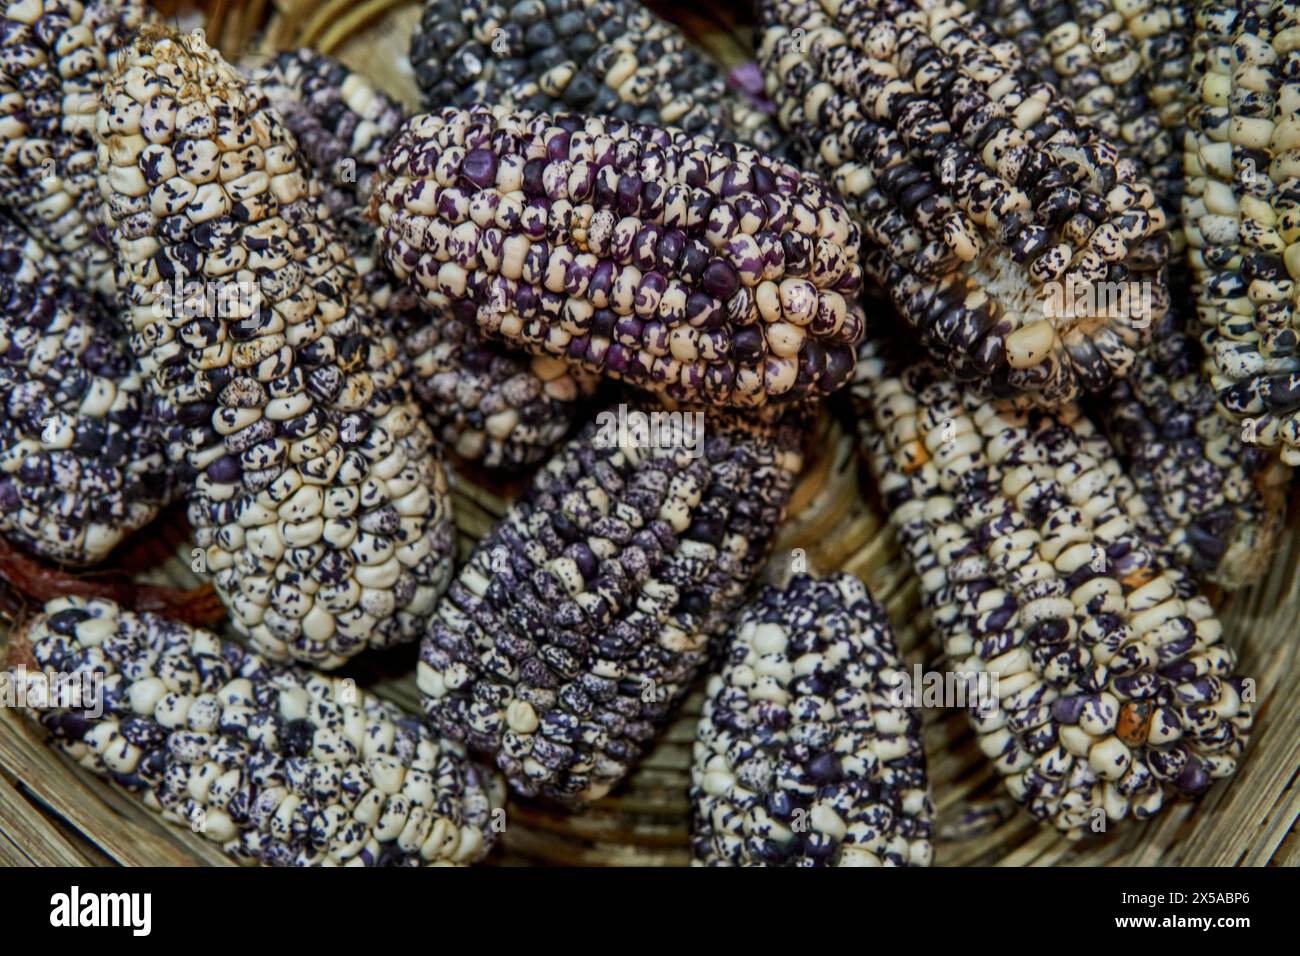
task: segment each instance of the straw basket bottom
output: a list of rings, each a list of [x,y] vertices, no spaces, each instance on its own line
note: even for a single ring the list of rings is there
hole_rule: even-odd
[[[1241,672],[1254,679],[1259,702],[1254,737],[1236,777],[1213,787],[1196,805],[1177,801],[1150,822],[1127,821],[1073,844],[1011,804],[988,760],[978,751],[964,713],[925,710],[925,744],[936,807],[936,865],[1300,865],[1300,784],[1300,696],[1290,691],[1300,684],[1300,529],[1294,516],[1265,581],[1218,602],[1225,631],[1242,656]],[[216,846],[190,830],[165,823],[130,794],[103,782],[45,745],[41,730],[12,709],[0,707],[0,865],[231,865]],[[613,793],[576,813],[535,801],[510,799],[499,849],[491,860],[502,865],[685,865],[690,861],[688,788],[694,730],[703,703],[702,680],[629,777]],[[938,670],[942,663],[921,613],[918,585],[899,556],[896,539],[856,456],[851,427],[827,414],[764,577],[779,584],[795,571],[847,571],[860,577],[888,610],[907,664]],[[338,57],[411,105],[418,99],[404,52],[420,10],[411,0],[287,0],[211,4],[203,15],[167,0],[163,10],[186,28],[203,22],[208,38],[233,59],[307,44]],[[195,586],[181,508],[125,542],[112,562],[151,583]],[[747,3],[688,4],[663,0],[651,3],[729,67],[748,57]],[[462,559],[500,516],[524,482],[504,484],[478,469],[459,467],[453,473],[454,506]],[[416,713],[420,708],[412,670],[415,650],[408,647],[377,655],[363,655],[344,670],[360,684]]]

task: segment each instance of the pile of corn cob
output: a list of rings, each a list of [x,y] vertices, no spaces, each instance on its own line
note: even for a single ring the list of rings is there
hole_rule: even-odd
[[[1000,681],[996,706],[972,714],[980,745],[1028,813],[1075,838],[1231,776],[1249,735],[1254,701],[1197,581],[1238,588],[1264,573],[1280,527],[1287,471],[1261,444],[1300,461],[1300,373],[1290,321],[1288,124],[1266,120],[1288,98],[1290,11],[1283,5],[1189,6],[1181,0],[980,1],[980,13],[948,0],[759,0],[758,54],[781,129],[726,84],[718,68],[636,0],[428,0],[409,55],[430,112],[413,117],[361,75],[306,49],[236,70],[199,37],[151,25],[138,0],[36,0],[7,5],[0,40],[0,253],[11,267],[0,285],[0,533],[50,559],[93,563],[154,516],[176,485],[233,629],[259,651],[103,601],[54,601],[15,640],[11,663],[102,676],[104,712],[50,702],[31,713],[73,757],[244,861],[280,865],[466,863],[485,857],[497,833],[498,772],[517,794],[575,804],[603,796],[627,774],[696,676],[715,659],[693,770],[694,855],[701,864],[929,864],[932,809],[916,710],[896,696],[902,667],[882,609],[847,575],[752,594],[800,470],[815,405],[853,380],[864,449],[952,667]],[[461,458],[515,471],[546,461],[456,574],[441,445]],[[287,658],[335,669],[360,651],[421,639],[417,679],[427,723]],[[863,275],[885,290],[934,363],[893,362],[859,301]],[[623,413],[682,426],[665,441],[610,426]],[[621,403],[580,425],[601,381],[623,388]],[[1195,286],[1177,286],[1184,230]],[[1246,445],[1224,411],[1248,418]],[[1181,306],[1194,298],[1202,336]]]

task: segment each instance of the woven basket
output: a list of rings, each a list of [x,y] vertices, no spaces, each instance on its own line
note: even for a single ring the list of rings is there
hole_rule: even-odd
[[[1213,787],[1198,804],[1176,803],[1150,823],[1117,825],[1109,833],[1072,844],[1011,805],[989,763],[978,751],[963,713],[926,710],[926,748],[938,815],[936,864],[1221,865],[1300,865],[1300,838],[1291,837],[1300,808],[1300,696],[1281,691],[1300,682],[1300,535],[1293,519],[1266,581],[1218,602],[1229,638],[1242,652],[1242,673],[1255,678],[1261,701],[1253,743],[1234,781]],[[88,774],[44,745],[39,730],[12,711],[0,709],[0,864],[228,864],[228,860],[203,837],[161,822],[134,798]],[[788,576],[797,556],[813,571],[845,570],[860,577],[889,611],[908,662],[937,668],[939,654],[920,615],[918,584],[899,557],[896,541],[855,453],[851,423],[827,414],[765,576],[775,582]],[[507,864],[683,865],[688,862],[689,811],[687,799],[691,745],[702,700],[698,687],[685,702],[677,718],[621,787],[579,814],[512,800],[497,862]],[[420,6],[410,0],[216,0],[197,10],[167,0],[156,5],[181,28],[200,28],[231,59],[307,45],[334,55],[410,105],[418,100],[405,52]],[[748,4],[737,0],[685,3],[651,3],[729,68],[746,60],[749,50]],[[195,586],[183,521],[164,517],[123,545],[114,562],[152,583]],[[521,483],[505,484],[474,468],[454,467],[454,505],[462,556],[504,511]],[[413,711],[418,709],[410,647],[357,660],[347,672],[369,688]]]

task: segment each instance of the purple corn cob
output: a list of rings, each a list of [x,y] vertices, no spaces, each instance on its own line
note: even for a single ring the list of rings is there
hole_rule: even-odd
[[[858,228],[819,180],[745,147],[617,121],[474,107],[412,118],[391,146],[376,199],[384,256],[394,273],[409,280],[433,308],[449,308],[486,334],[683,401],[751,407],[820,397],[848,382],[864,322],[859,306]]]

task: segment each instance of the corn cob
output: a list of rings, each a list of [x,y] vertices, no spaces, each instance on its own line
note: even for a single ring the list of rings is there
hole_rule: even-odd
[[[383,149],[406,117],[400,105],[336,61],[308,49],[283,53],[251,71],[250,79],[262,87],[298,141],[309,164],[325,183],[325,201],[336,221],[342,225],[369,298],[387,329],[396,337],[409,364],[407,375],[435,436],[464,459],[482,461],[487,467],[518,470],[539,461],[570,429],[583,399],[592,396],[599,381],[596,375],[572,370],[556,359],[518,355],[498,343],[484,341],[472,327],[443,312],[426,312],[414,291],[394,281],[384,266],[373,262],[374,228],[365,216]]]
[[[697,865],[928,865],[932,859],[930,804],[919,713],[897,705],[895,694],[904,673],[886,614],[856,577],[840,573],[822,582],[798,575],[783,592],[769,587],[739,613],[728,635],[720,672],[710,678],[703,717],[698,727],[692,772],[693,848]]]
[[[289,134],[257,88],[249,86],[201,38],[147,30],[123,57],[96,122],[101,183],[118,258],[118,285],[128,302],[132,348],[185,428],[186,459],[197,475],[186,490],[195,540],[237,628],[273,659],[295,658],[331,668],[365,647],[383,647],[414,638],[450,579],[453,542],[446,482],[430,433],[399,374],[396,342],[379,333],[349,257]]]
[[[1300,324],[1297,320],[1295,276],[1300,275],[1300,245],[1295,244],[1300,213],[1295,159],[1300,123],[1294,117],[1300,87],[1293,78],[1300,54],[1290,48],[1300,11],[1292,5],[1250,1],[1237,4],[1205,3],[1198,8],[1194,73],[1197,103],[1191,112],[1185,151],[1187,190],[1184,209],[1198,315],[1211,364],[1210,379],[1222,407],[1241,424],[1244,441],[1279,447],[1287,465],[1300,464]]]
[[[1117,383],[1101,407],[1103,422],[1126,470],[1147,504],[1151,527],[1167,559],[1199,578],[1232,590],[1254,583],[1267,571],[1284,521],[1289,470],[1261,448],[1240,443],[1236,428],[1219,413],[1213,390],[1198,372],[1204,356],[1197,340],[1179,330],[1171,312],[1161,324],[1127,380]]]
[[[925,363],[893,376],[871,342],[860,357],[861,397],[870,405],[861,420],[873,470],[909,555],[920,557],[917,572],[953,671],[989,674],[997,680],[998,708],[972,717],[977,737],[1014,797],[1033,815],[1075,838],[1130,815],[1148,819],[1175,793],[1196,794],[1233,772],[1249,733],[1253,708],[1251,683],[1233,675],[1235,658],[1208,603],[1182,571],[1162,563],[1140,530],[1146,521],[1145,504],[1100,433],[1072,406],[1054,415],[1038,410],[1018,413],[972,396]]]
[[[18,226],[0,215],[0,533],[48,559],[75,564],[99,563],[125,535],[149,522],[170,494],[160,425],[154,417],[145,388],[124,345],[96,322],[87,297],[65,281],[60,262]]]
[[[658,126],[672,126],[713,139],[736,139],[769,153],[782,147],[782,134],[769,118],[728,86],[721,70],[688,43],[682,32],[635,0],[526,0],[514,3],[491,0],[428,0],[411,45],[410,58],[428,110],[481,103],[539,112],[577,112]]]
[[[427,713],[442,733],[492,757],[517,792],[576,803],[598,798],[619,781],[687,688],[705,659],[709,640],[718,635],[761,568],[801,464],[802,415],[795,411],[774,424],[759,424],[712,409],[696,410],[700,442],[691,452],[683,442],[627,443],[599,416],[539,471],[529,490],[479,543],[438,609],[421,649],[417,678]]]
[[[484,858],[495,839],[492,772],[472,763],[459,745],[435,736],[419,721],[346,681],[303,668],[274,663],[210,633],[148,613],[134,614],[107,600],[55,599],[25,628],[34,664],[45,673],[101,676],[103,701],[44,700],[28,712],[52,734],[55,744],[93,772],[143,796],[145,804],[168,820],[201,832],[239,862],[281,866],[466,864]]]
[[[390,148],[376,200],[385,259],[396,275],[418,286],[431,308],[450,309],[486,334],[677,399],[756,407],[770,401],[791,402],[826,394],[848,382],[864,317],[855,302],[862,274],[857,263],[858,230],[819,180],[743,146],[591,117],[521,113],[478,107],[413,118]]]
[[[111,300],[113,291],[113,264],[99,220],[100,197],[95,185],[94,120],[97,102],[117,50],[147,18],[142,0],[24,0],[5,3],[0,29],[0,181],[7,209],[50,251],[62,254],[67,273],[85,289]]]
[[[1036,76],[1051,84],[1072,101],[1078,114],[1092,122],[1109,140],[1140,161],[1156,189],[1160,204],[1173,223],[1180,207],[1182,187],[1181,135],[1186,113],[1177,107],[1186,100],[1179,87],[1185,81],[1190,59],[1187,32],[1190,24],[1182,3],[1136,0],[983,0],[983,12],[1001,35],[1013,41]],[[1182,234],[1175,229],[1172,234],[1176,241]]]
[[[846,0],[824,6],[813,0],[761,0],[759,62],[797,152],[839,190],[863,228],[865,272],[884,288],[938,362],[983,395],[1022,396],[1053,407],[1124,377],[1168,303],[1163,267],[1170,251],[1165,216],[1135,163],[1084,122],[1051,85],[1032,82],[1013,44],[998,38],[982,18],[944,0]]]

